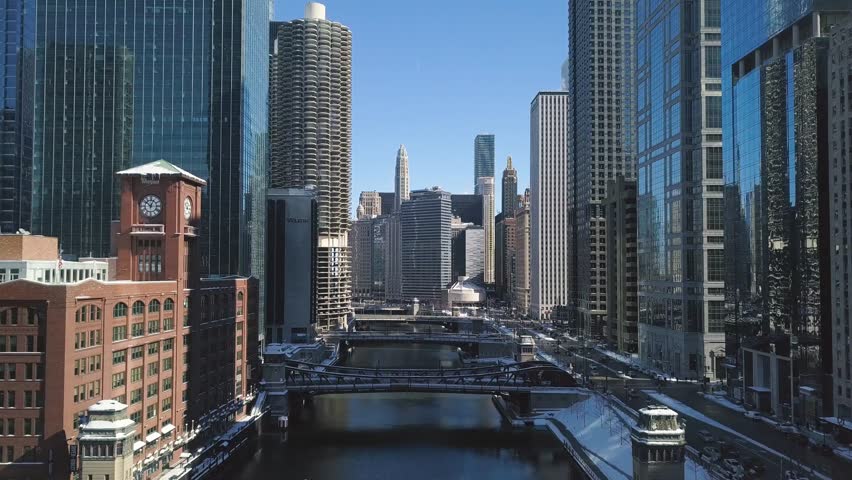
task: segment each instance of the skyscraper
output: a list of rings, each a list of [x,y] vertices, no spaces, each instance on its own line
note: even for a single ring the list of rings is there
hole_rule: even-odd
[[[495,136],[492,134],[480,134],[475,137],[474,146],[474,187],[476,187],[480,177],[494,177],[495,153]]]
[[[726,305],[732,307],[729,319],[760,322],[761,335],[743,339],[738,354],[744,361],[742,393],[744,402],[764,411],[773,411],[776,417],[815,424],[817,416],[832,415],[833,403],[831,338],[833,321],[831,293],[831,240],[829,231],[830,181],[829,103],[828,33],[833,25],[849,19],[852,8],[847,2],[750,0],[722,0],[722,113],[725,214],[724,256],[706,258],[707,275],[725,279]],[[719,124],[717,107],[706,105],[705,122]]]
[[[513,216],[515,211],[518,207],[518,203],[517,199],[518,195],[517,172],[512,165],[512,156],[507,156],[507,165],[503,172],[501,197],[502,199],[501,210],[504,216]]]
[[[316,187],[318,207],[317,298],[317,327],[324,330],[345,324],[350,308],[351,286],[348,237],[351,188],[351,33],[346,26],[325,19],[325,6],[317,3],[307,3],[304,19],[272,23],[270,71],[270,188],[303,188],[310,185]]]
[[[263,242],[267,154],[268,9],[264,2],[237,0],[194,2],[180,8],[142,8],[130,2],[118,2],[108,9],[95,2],[30,0],[6,2],[0,10],[5,14],[4,25],[14,30],[5,39],[4,95],[17,98],[14,123],[4,116],[3,132],[15,131],[0,142],[0,227],[5,231],[21,228],[58,237],[65,255],[109,255],[109,221],[117,218],[118,187],[112,175],[121,168],[166,159],[208,181],[203,193],[206,208],[201,221],[200,250],[202,274],[263,274]]]
[[[628,354],[639,353],[638,344],[639,338],[637,288],[638,275],[636,247],[637,225],[637,209],[636,182],[632,180],[625,180],[622,175],[613,180],[608,181],[607,187],[608,191],[605,201],[605,211],[607,219],[607,258],[607,285],[611,288],[607,298],[607,310],[606,335],[609,342],[616,347],[617,351]]]
[[[408,155],[404,145],[401,144],[398,150],[396,160],[395,185],[395,211],[399,211],[401,204],[409,199],[410,193],[409,176]]]
[[[539,92],[533,100],[531,106],[530,155],[531,190],[530,261],[530,307],[533,318],[548,319],[554,307],[568,305],[570,289],[569,278],[569,234],[570,230],[568,208],[570,183],[572,179],[572,171],[568,152],[571,142],[567,120],[569,113],[569,96],[567,92]]]
[[[572,139],[570,153],[575,172],[571,194],[571,212],[575,230],[572,234],[572,273],[576,273],[576,283],[571,287],[574,308],[568,309],[572,320],[578,321],[585,334],[600,335],[606,315],[605,254],[605,217],[601,203],[606,195],[606,180],[621,174],[630,179],[635,175],[635,161],[633,155],[633,101],[634,2],[624,0],[618,8],[599,8],[599,2],[594,0],[572,0],[569,4],[569,49],[568,64],[563,71],[573,103],[568,113]],[[646,1],[638,3],[645,9]]]
[[[460,222],[457,217],[453,217],[451,225],[452,236],[451,247],[452,272],[451,279],[455,280],[462,276],[468,277],[481,282],[484,270],[484,229],[480,226]]]
[[[364,191],[360,193],[356,217],[357,219],[374,217],[382,214],[382,199],[378,191]]]
[[[838,310],[849,311],[852,303],[850,295],[850,274],[852,270],[852,252],[848,247],[852,242],[852,224],[848,221],[852,216],[852,197],[847,190],[852,181],[852,171],[848,168],[852,157],[852,132],[846,127],[852,125],[852,108],[832,108],[829,113],[830,133],[829,143],[834,147],[830,150],[831,170],[830,196],[832,200],[830,219],[833,244],[847,246],[832,250],[832,303],[837,306],[834,314],[838,330],[843,329],[844,333],[852,329],[852,318],[848,315],[840,316]],[[832,29],[830,48],[830,92],[829,104],[839,106],[852,97],[852,86],[848,80],[848,72],[852,71],[852,23],[847,23],[844,27]],[[838,362],[835,366],[833,383],[837,392],[832,416],[848,421],[852,419],[852,346],[848,335],[833,335],[833,353]]]
[[[639,8],[636,12],[636,84],[635,111],[636,139],[639,284],[639,352],[642,363],[681,377],[715,378],[719,374],[714,363],[724,349],[724,274],[722,269],[724,225],[723,188],[721,161],[721,56],[718,0],[700,0],[687,3],[682,0],[664,0],[654,9]],[[695,58],[698,63],[693,69],[662,83],[663,73],[681,69],[685,58]],[[622,253],[606,251],[607,261],[615,261]],[[622,300],[627,291],[622,290],[606,298]],[[609,332],[619,331],[619,325],[612,325]],[[606,282],[614,289],[619,283]]]
[[[530,304],[530,213],[529,204],[523,204],[516,214],[515,237],[514,243],[515,247],[514,253],[512,256],[514,260],[514,273],[512,285],[512,303],[516,313],[525,316],[530,314],[529,306]]]
[[[484,283],[489,284],[494,283],[495,265],[494,267],[495,257],[494,253],[495,247],[495,219],[494,208],[495,198],[494,178],[493,177],[481,177],[478,179],[476,193],[482,196],[482,202],[483,212],[482,216],[485,235],[485,258]]]
[[[450,194],[437,187],[430,189],[411,191],[410,199],[402,204],[400,219],[401,242],[402,298],[411,302],[415,297],[422,302],[437,305],[441,300],[441,293],[451,281],[451,207]]]
[[[372,290],[373,244],[373,218],[365,215],[353,222],[349,234],[349,244],[351,249],[352,291],[353,298],[358,299],[364,299],[370,297]]]
[[[481,226],[484,226],[483,217],[483,196],[476,194],[451,194],[451,201],[452,215],[458,218],[463,222]]]

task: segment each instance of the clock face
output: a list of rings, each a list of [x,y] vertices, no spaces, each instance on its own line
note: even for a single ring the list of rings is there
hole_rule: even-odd
[[[153,195],[146,195],[140,202],[140,210],[143,215],[150,218],[157,216],[161,212],[162,206],[162,202],[157,196]]]
[[[188,196],[186,199],[185,197],[183,208],[184,206],[184,216],[186,220],[189,220],[191,216],[192,212],[192,202],[191,200]]]

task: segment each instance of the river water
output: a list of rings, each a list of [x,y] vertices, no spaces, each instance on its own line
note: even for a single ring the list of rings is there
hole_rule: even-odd
[[[228,476],[237,480],[264,479],[308,480],[344,479],[348,480],[385,479],[425,480],[446,479],[578,479],[572,458],[547,431],[516,431],[503,425],[489,395],[398,393],[371,394],[327,395],[316,396],[311,407],[302,410],[297,417],[291,417],[288,440],[285,444],[273,437],[263,438],[255,455],[234,468]],[[345,365],[361,367],[401,368],[448,368],[461,365],[455,347],[426,345],[356,346]]]

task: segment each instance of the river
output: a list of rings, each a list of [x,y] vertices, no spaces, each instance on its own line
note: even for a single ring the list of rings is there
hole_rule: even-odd
[[[517,431],[503,425],[489,395],[475,395],[404,393],[377,393],[372,394],[324,395],[315,397],[311,406],[291,420],[287,444],[271,436],[262,439],[254,456],[229,470],[228,479],[245,480],[263,479],[306,480],[344,479],[348,480],[399,479],[411,480],[458,479],[577,479],[573,459],[547,431]],[[345,365],[361,367],[402,368],[450,368],[461,364],[454,347],[427,345],[356,346]]]

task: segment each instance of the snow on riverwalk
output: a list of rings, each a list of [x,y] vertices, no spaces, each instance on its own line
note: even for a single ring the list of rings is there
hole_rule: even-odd
[[[797,461],[751,438],[718,422],[677,400],[665,395],[652,390],[643,390],[644,393],[656,401],[665,405],[681,414],[695,419],[706,424],[740,438],[748,442],[789,462],[799,465]],[[810,470],[811,473],[824,480],[830,480],[830,478],[816,471]]]

